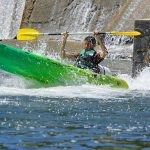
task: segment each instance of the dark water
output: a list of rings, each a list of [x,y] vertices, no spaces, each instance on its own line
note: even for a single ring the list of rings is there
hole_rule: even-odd
[[[5,95],[1,94],[0,99],[0,149],[27,149],[31,150],[38,149],[42,150],[57,149],[94,149],[104,149],[108,150],[115,149],[150,149],[150,96],[149,91],[144,92],[134,91],[118,96],[112,96],[112,98],[69,98],[57,97],[53,98],[41,96],[33,96]]]

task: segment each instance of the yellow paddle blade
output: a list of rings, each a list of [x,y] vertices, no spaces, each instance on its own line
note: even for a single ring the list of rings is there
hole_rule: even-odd
[[[110,32],[111,34],[120,35],[133,36],[137,36],[141,35],[141,33],[137,31],[126,31],[124,32],[120,31],[122,32],[117,31],[114,31]]]
[[[22,28],[24,29],[19,29],[18,33],[17,34],[17,39],[20,40],[33,40],[39,38],[37,37],[44,35],[42,33],[38,33],[40,32],[34,29],[26,28]]]

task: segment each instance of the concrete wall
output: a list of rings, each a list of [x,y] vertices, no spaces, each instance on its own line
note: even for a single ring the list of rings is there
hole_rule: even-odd
[[[28,26],[29,27],[34,27],[46,32],[49,31],[67,31],[65,30],[72,31],[91,31],[95,29],[104,30],[105,28],[107,29],[106,25],[111,21],[113,16],[117,15],[119,10],[123,7],[126,1],[126,0],[95,0],[85,0],[87,1],[79,0],[27,0],[26,4],[26,8],[24,13],[24,17],[22,26],[24,27]],[[108,28],[111,29],[111,27]]]
[[[22,16],[24,11],[25,3],[26,0],[0,0],[0,39],[10,39],[15,37],[17,32],[20,27],[21,22],[22,20]]]
[[[130,30],[134,29],[134,20],[146,18],[150,16],[150,7],[149,0],[93,0],[40,0],[26,0],[26,8],[24,12],[23,22],[22,23],[22,27],[34,27],[44,32],[49,32],[64,31],[68,30],[69,31],[92,31],[98,29],[102,31],[121,30]]]

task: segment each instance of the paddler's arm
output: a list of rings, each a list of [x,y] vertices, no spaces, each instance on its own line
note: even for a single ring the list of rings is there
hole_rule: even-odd
[[[69,53],[71,54],[66,53],[65,48],[68,36],[69,36],[68,32],[65,32],[63,35],[63,37],[61,49],[61,54],[60,55],[62,59],[66,58],[73,59],[77,57],[78,57],[79,53],[78,52],[76,53]]]
[[[103,40],[102,42],[102,38],[99,32],[94,32],[94,35],[96,39],[97,43],[97,45],[99,45],[101,49],[100,53],[99,51],[101,59],[106,57],[108,53],[106,46],[105,47]]]
[[[66,58],[65,46],[66,46],[67,39],[69,35],[68,32],[65,32],[63,35],[61,48],[60,51],[61,49],[60,54],[61,58],[64,58],[62,59]]]

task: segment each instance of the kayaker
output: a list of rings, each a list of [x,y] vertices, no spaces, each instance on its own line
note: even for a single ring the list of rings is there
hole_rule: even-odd
[[[94,36],[87,36],[84,40],[83,42],[84,46],[80,53],[79,52],[75,53],[66,53],[65,51],[65,47],[67,39],[69,35],[68,31],[63,34],[63,39],[61,49],[61,57],[64,58],[76,58],[76,62],[75,62],[74,66],[84,69],[88,69],[94,71],[96,73],[100,73],[100,69],[98,65],[101,61],[103,61],[106,56],[108,53],[107,49],[102,41],[102,40],[101,36],[99,32],[94,32]],[[98,52],[94,49],[96,46],[96,42],[98,46],[99,44],[101,48],[102,49]]]

